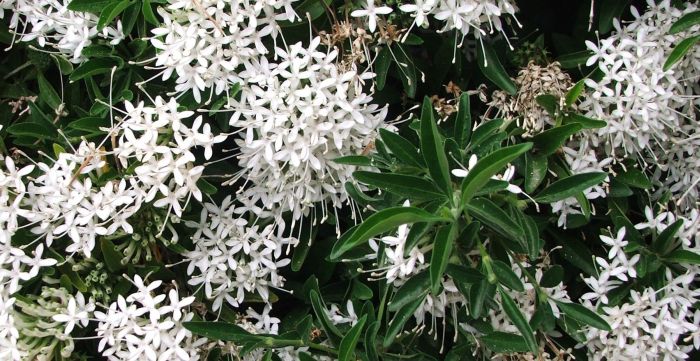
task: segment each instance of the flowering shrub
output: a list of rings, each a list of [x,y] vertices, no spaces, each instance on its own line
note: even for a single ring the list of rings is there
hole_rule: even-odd
[[[260,0],[0,0],[0,154],[0,360],[367,360],[668,360],[697,358],[700,347],[700,130],[697,119],[700,102],[700,9],[696,2],[661,0],[571,2],[511,0]]]

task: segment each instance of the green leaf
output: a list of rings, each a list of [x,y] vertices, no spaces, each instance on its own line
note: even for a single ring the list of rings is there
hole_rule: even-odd
[[[384,347],[387,348],[393,343],[395,338],[403,328],[405,324],[413,315],[415,311],[421,304],[423,302],[424,296],[418,298],[407,304],[403,307],[397,312],[389,323],[385,336],[383,344]]]
[[[379,131],[381,138],[384,143],[395,156],[404,163],[418,167],[424,167],[424,162],[416,147],[404,138],[397,134],[382,128]]]
[[[652,249],[662,255],[665,255],[672,251],[674,246],[673,240],[684,223],[684,219],[679,219],[672,224],[665,228],[657,237],[652,244]]]
[[[424,271],[409,278],[396,292],[388,305],[387,309],[392,312],[395,312],[416,299],[425,296],[429,290],[431,280],[427,271]]]
[[[67,126],[70,128],[84,131],[92,133],[103,133],[105,132],[99,128],[109,128],[111,125],[109,119],[101,117],[84,117],[77,120],[70,122]]]
[[[339,164],[349,165],[362,166],[371,166],[371,159],[368,157],[360,155],[350,155],[348,156],[343,156],[333,159],[332,161]]]
[[[317,0],[306,0],[295,8],[295,12],[301,17],[303,21],[309,20],[312,21],[318,18],[323,15],[326,11],[326,7],[331,3],[331,0],[325,0],[321,1]]]
[[[494,136],[500,129],[504,123],[503,119],[498,118],[483,122],[474,130],[470,140],[469,149],[474,150],[483,144],[488,144],[488,140]]]
[[[548,161],[546,156],[536,156],[526,152],[525,159],[525,177],[524,184],[525,192],[531,193],[542,183],[546,176],[548,168]]]
[[[473,216],[503,236],[512,240],[523,241],[524,231],[519,224],[515,223],[507,213],[494,203],[488,199],[484,198],[475,198],[465,205],[466,210]]]
[[[69,10],[81,12],[89,12],[97,14],[101,12],[104,8],[118,0],[73,0],[69,2],[67,7]]]
[[[611,328],[604,319],[601,318],[598,314],[579,304],[556,301],[557,304],[561,312],[565,314],[566,316],[584,324],[606,331],[610,331]]]
[[[449,196],[451,196],[452,190],[449,167],[442,140],[435,121],[433,113],[433,107],[429,98],[425,97],[423,102],[421,114],[420,127],[421,131],[420,136],[421,151],[428,168],[429,173],[431,177],[440,188]]]
[[[326,334],[331,344],[337,345],[340,344],[341,339],[343,336],[340,332],[328,317],[326,307],[321,299],[319,294],[316,290],[312,289],[309,294],[313,310],[315,314]]]
[[[440,288],[442,284],[442,279],[450,257],[452,253],[453,242],[457,235],[457,222],[452,222],[451,224],[442,226],[436,233],[429,267],[430,275],[431,287],[433,294],[438,294]]]
[[[469,94],[467,92],[463,92],[459,99],[458,110],[455,121],[454,132],[454,139],[460,147],[464,148],[468,143],[470,139],[472,130],[472,120],[471,115]]]
[[[559,180],[551,184],[537,195],[533,198],[538,202],[551,203],[571,197],[576,196],[579,192],[583,191],[600,183],[607,177],[607,173],[599,172],[590,172],[573,175]]]
[[[500,283],[513,290],[520,292],[524,292],[524,286],[521,280],[515,273],[510,266],[499,260],[493,260],[492,263],[493,270],[497,277]]]
[[[555,287],[563,281],[564,273],[564,268],[560,265],[554,265],[548,269],[542,276],[540,283],[540,287],[550,288]]]
[[[87,61],[74,70],[69,77],[70,81],[74,82],[83,78],[99,74],[109,73],[113,67],[121,68],[120,62],[114,58],[95,58]]]
[[[134,0],[120,0],[122,1],[112,3],[103,9],[100,14],[97,25],[97,30],[100,31],[109,24],[130,5],[134,4]]]
[[[143,0],[142,5],[142,13],[145,21],[151,24],[152,25],[159,26],[160,22],[153,11],[150,0]]]
[[[562,55],[555,60],[560,63],[563,69],[570,69],[585,65],[586,61],[594,54],[588,50],[584,50],[580,51],[563,55]]]
[[[565,96],[565,103],[567,107],[570,107],[575,104],[585,88],[584,79],[580,79],[571,89],[570,88]]]
[[[613,18],[618,18],[619,19],[629,4],[629,0],[617,0],[613,1],[603,1],[601,5],[599,18],[598,25],[598,30],[601,34],[605,34],[613,29]]]
[[[594,119],[575,113],[571,113],[566,115],[563,119],[563,124],[580,124],[582,127],[582,129],[592,129],[603,128],[608,124],[605,121]]]
[[[497,353],[524,353],[530,351],[530,349],[525,339],[521,336],[516,334],[497,331],[488,334],[480,338],[480,341],[490,350]]]
[[[100,243],[100,247],[105,264],[111,272],[116,272],[122,269],[124,266],[122,263],[123,256],[120,252],[116,251],[115,245],[108,239],[105,238],[101,238]]]
[[[216,340],[238,342],[245,342],[263,338],[260,336],[254,335],[242,328],[232,323],[203,321],[193,321],[189,322],[184,322],[183,326],[188,330],[196,335],[203,336],[211,340]]]
[[[210,195],[216,194],[218,190],[215,186],[203,178],[199,178],[196,183],[197,188],[201,190],[204,193]]]
[[[395,42],[394,44],[395,48],[393,52],[397,65],[399,77],[403,85],[404,90],[408,98],[414,98],[416,94],[418,80],[416,72],[416,68],[411,56],[409,56],[401,45]]]
[[[384,89],[386,82],[387,75],[391,64],[391,54],[388,46],[384,46],[379,52],[375,60],[374,65],[374,70],[377,75],[375,79],[376,88],[379,92]]]
[[[341,341],[339,348],[338,355],[338,361],[346,361],[355,360],[354,356],[354,352],[362,331],[365,323],[367,319],[367,315],[363,315],[358,321],[348,332],[345,336]]]
[[[511,95],[515,95],[517,92],[517,87],[505,70],[499,60],[495,52],[491,46],[485,42],[481,42],[481,46],[477,46],[477,61],[479,68],[485,76],[500,88]]]
[[[78,273],[72,269],[71,265],[65,263],[56,266],[63,275],[67,276],[73,286],[81,292],[88,292],[88,288]]]
[[[62,102],[60,97],[56,91],[53,87],[41,73],[37,73],[38,86],[39,84],[40,97],[50,108],[54,110],[58,109]]]
[[[563,246],[562,255],[566,260],[583,271],[588,275],[593,275],[597,274],[596,268],[593,262],[593,256],[589,249],[578,240],[565,237],[563,234],[555,234],[555,239],[559,240],[561,245]]]
[[[483,274],[477,270],[477,269],[451,263],[447,265],[445,272],[449,276],[456,282],[470,284],[474,284],[479,282],[483,280],[484,278]]]
[[[333,248],[330,255],[330,260],[336,260],[344,253],[377,235],[391,230],[403,224],[421,222],[427,222],[450,221],[449,218],[433,215],[421,209],[410,207],[394,207],[381,210],[375,213],[369,217],[363,222],[346,238],[347,232],[336,243]]]
[[[672,50],[668,57],[663,66],[663,70],[667,71],[683,58],[688,52],[691,49],[700,41],[700,34],[683,40]]]
[[[652,182],[649,179],[642,171],[637,168],[628,167],[625,171],[618,173],[615,178],[616,180],[625,184],[632,187],[648,190],[652,188],[653,186]]]
[[[499,287],[499,291],[504,312],[520,332],[524,339],[529,351],[536,355],[539,355],[539,348],[532,329],[517,305],[509,295],[503,289]]]
[[[680,32],[684,31],[700,23],[700,11],[695,11],[690,13],[686,14],[679,19],[671,26],[669,30],[669,34],[676,34]]]
[[[486,299],[493,295],[495,288],[495,284],[490,283],[488,280],[485,279],[480,282],[471,286],[469,290],[469,304],[468,302],[470,316],[474,318],[479,318],[483,313]]]
[[[559,108],[559,103],[558,99],[554,95],[548,94],[544,94],[536,96],[536,101],[542,108],[546,110],[549,115],[553,118],[557,116]]]
[[[356,279],[353,281],[352,294],[352,298],[362,300],[368,300],[372,299],[373,295],[372,289],[360,281]]]
[[[532,143],[524,143],[522,144],[505,147],[495,151],[479,160],[464,179],[462,185],[462,205],[467,204],[472,197],[498,172],[504,168],[509,163],[514,160],[527,151],[532,148]]]
[[[69,75],[73,70],[73,64],[66,60],[62,55],[50,54],[50,55],[54,60],[62,76],[63,75]]]
[[[44,127],[40,125],[33,122],[24,122],[20,123],[16,123],[12,125],[7,128],[7,133],[8,133],[16,137],[21,136],[28,136],[34,138],[40,139],[47,138],[53,138],[55,135],[51,128]]]
[[[432,182],[424,178],[408,175],[389,173],[378,173],[372,172],[358,171],[353,173],[353,177],[359,182],[392,192],[404,197],[411,199],[424,199],[431,200],[444,198],[445,196]]]
[[[549,129],[536,135],[532,139],[534,146],[538,151],[538,155],[545,156],[553,154],[565,144],[571,136],[579,131],[583,128],[580,124],[573,123]]]
[[[700,265],[700,254],[687,250],[680,249],[672,252],[666,255],[663,259],[668,262],[683,264]]]

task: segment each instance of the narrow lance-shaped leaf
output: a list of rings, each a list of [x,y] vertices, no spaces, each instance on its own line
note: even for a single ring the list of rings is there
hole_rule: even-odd
[[[444,148],[443,143],[436,124],[433,113],[433,107],[430,99],[426,97],[423,102],[421,114],[420,127],[421,132],[420,135],[421,151],[428,168],[429,173],[431,177],[446,194],[450,197],[452,189],[448,163]]]
[[[563,302],[557,302],[557,305],[561,311],[568,317],[580,322],[605,331],[610,331],[611,329],[606,321],[593,311],[579,304]]]
[[[454,138],[458,145],[463,148],[467,145],[471,136],[472,124],[469,95],[465,92],[463,92],[459,99],[458,111],[456,116],[454,130]]]
[[[523,337],[519,335],[505,332],[493,332],[491,333],[480,338],[480,339],[488,349],[494,352],[505,353],[528,352],[529,348]]]
[[[579,131],[583,128],[581,124],[572,123],[549,129],[536,135],[532,139],[534,146],[538,153],[538,155],[547,156],[556,152],[571,136]]]
[[[515,273],[510,266],[499,260],[493,260],[492,263],[493,270],[497,277],[500,283],[511,289],[515,291],[522,292],[524,291],[524,286],[522,282]]]
[[[667,71],[683,58],[688,52],[692,48],[700,41],[700,35],[687,38],[682,41],[672,50],[663,66],[663,70]]]
[[[671,26],[669,30],[669,34],[676,34],[680,32],[684,31],[690,28],[695,25],[700,24],[700,11],[693,11],[693,12],[686,14],[679,19]]]
[[[499,291],[501,298],[503,309],[506,314],[522,335],[528,347],[529,351],[537,355],[539,352],[539,348],[533,331],[528,322],[523,315],[517,305],[509,295],[503,289],[499,287]]]
[[[408,304],[403,307],[395,314],[393,318],[390,322],[386,333],[385,338],[383,343],[384,347],[389,347],[393,343],[395,338],[403,328],[405,324],[413,315],[416,309],[420,306],[423,301],[424,297],[420,297]]]
[[[479,160],[473,168],[469,172],[463,181],[462,186],[462,205],[465,205],[494,175],[505,167],[509,163],[514,160],[527,151],[532,148],[532,143],[521,144],[505,147],[495,151]]]
[[[590,172],[573,175],[559,180],[551,184],[536,196],[534,198],[537,202],[551,203],[571,197],[575,196],[579,193],[602,182],[607,177],[607,173],[597,172]]]
[[[423,160],[416,147],[404,138],[397,134],[381,128],[379,131],[381,138],[384,143],[395,156],[404,163],[418,167],[423,167],[424,163]]]
[[[353,172],[353,177],[358,181],[362,183],[374,186],[378,188],[404,196],[410,199],[426,199],[430,200],[435,199],[444,198],[444,194],[430,181],[424,178],[408,175],[388,173],[380,173],[361,171]]]
[[[186,329],[197,335],[205,337],[212,340],[230,341],[237,342],[243,342],[261,338],[259,336],[253,335],[241,327],[234,324],[223,322],[197,321],[192,321],[190,322],[184,322],[183,325]]]
[[[394,207],[385,209],[373,214],[363,222],[349,235],[345,234],[336,243],[331,251],[330,258],[335,261],[346,252],[375,236],[393,229],[403,224],[419,222],[449,221],[449,218],[433,215],[421,209],[413,207]]]
[[[430,279],[428,271],[424,271],[411,277],[397,290],[388,306],[388,310],[392,312],[397,311],[407,304],[411,303],[416,299],[426,295],[430,287]]]
[[[453,223],[441,227],[436,234],[430,261],[430,274],[431,286],[433,294],[437,294],[442,283],[443,276],[453,249],[453,242],[457,235],[457,222],[451,222]]]
[[[367,315],[363,315],[358,321],[348,332],[341,341],[339,348],[338,357],[338,361],[347,361],[354,360],[354,352],[362,331],[365,323],[367,319]]]
[[[515,95],[517,92],[517,87],[505,70],[499,60],[493,48],[488,44],[482,41],[481,46],[477,46],[477,62],[480,69],[485,76],[500,88],[511,95]]]

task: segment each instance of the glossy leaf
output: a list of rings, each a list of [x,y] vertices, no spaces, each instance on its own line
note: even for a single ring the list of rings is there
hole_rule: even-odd
[[[407,304],[400,309],[394,316],[390,322],[386,332],[383,344],[385,348],[390,346],[394,341],[396,337],[403,328],[406,322],[413,317],[413,314],[423,301],[424,297],[420,297]]]
[[[493,260],[492,263],[493,270],[500,283],[509,288],[515,291],[522,292],[525,290],[522,282],[518,276],[515,273],[510,266],[499,260]]]
[[[508,164],[532,148],[532,143],[524,143],[522,144],[505,147],[495,151],[479,160],[464,179],[462,185],[462,205],[466,204],[492,177],[504,168]]]
[[[446,195],[450,196],[452,189],[450,177],[450,172],[446,155],[444,151],[443,141],[436,124],[433,113],[433,107],[430,99],[426,97],[423,102],[421,114],[420,127],[421,131],[420,138],[421,151],[431,177]]]
[[[433,215],[421,209],[410,207],[395,207],[385,209],[377,212],[370,216],[363,222],[350,234],[346,238],[345,235],[338,240],[331,251],[330,258],[335,261],[346,252],[355,247],[367,241],[371,238],[377,235],[391,230],[403,224],[419,222],[428,222],[449,221],[449,218]]]
[[[493,202],[485,198],[477,198],[470,201],[465,207],[469,214],[475,217],[483,223],[502,235],[513,240],[522,241],[524,236],[524,230],[517,223],[513,221],[509,215]]]
[[[453,242],[457,234],[457,221],[451,224],[443,226],[437,231],[433,245],[429,269],[430,275],[431,287],[433,294],[438,294],[440,288],[442,284],[443,275],[447,266],[450,257],[452,253],[453,246]]]
[[[700,40],[700,35],[684,39],[677,45],[674,48],[669,55],[663,66],[663,70],[666,71],[672,67],[684,57]]]
[[[353,177],[359,182],[379,188],[387,191],[392,192],[410,199],[426,199],[430,200],[444,198],[445,196],[435,185],[434,183],[424,178],[408,175],[389,173],[380,173],[361,171],[353,172]]]
[[[431,280],[427,271],[424,271],[409,278],[396,292],[388,305],[388,311],[395,312],[418,298],[423,297],[428,293],[431,284]]]
[[[340,344],[340,341],[343,336],[332,321],[328,318],[327,309],[322,300],[319,294],[316,290],[312,289],[309,295],[311,302],[313,310],[325,333],[329,340],[332,344],[336,345]]]
[[[212,340],[216,340],[238,342],[244,342],[259,339],[262,337],[260,336],[252,334],[235,324],[223,322],[199,321],[191,321],[189,322],[184,322],[183,325],[186,329],[195,334]]]
[[[680,18],[671,26],[669,30],[669,34],[676,34],[683,31],[687,30],[696,25],[700,24],[700,11],[694,11],[684,15]]]
[[[397,134],[384,129],[380,129],[379,132],[382,140],[387,147],[398,159],[407,164],[419,167],[424,167],[424,162],[416,147],[409,141]]]
[[[532,193],[544,180],[547,174],[547,168],[548,162],[546,156],[540,156],[527,153],[525,156],[525,179],[524,184],[525,192]]]
[[[611,329],[607,322],[596,313],[585,307],[579,304],[563,302],[557,302],[557,305],[562,313],[575,320],[584,324],[606,331],[610,331]]]
[[[551,184],[537,195],[533,198],[538,202],[551,203],[571,197],[575,196],[580,192],[601,183],[607,176],[607,173],[597,172],[590,172],[573,175],[559,180]]]
[[[554,153],[566,143],[570,137],[582,129],[580,124],[573,123],[549,129],[536,135],[531,139],[534,144],[534,147],[537,151],[538,155],[543,156],[547,156]]]
[[[516,334],[496,331],[481,337],[480,340],[489,350],[499,353],[524,353],[531,350],[523,337]]]
[[[542,276],[540,282],[540,286],[547,288],[555,287],[562,282],[564,275],[564,268],[559,265],[554,265],[548,269]]]
[[[501,288],[499,288],[503,310],[516,328],[519,330],[524,339],[529,351],[536,355],[539,353],[539,348],[532,329],[517,305],[509,295]]]
[[[672,252],[663,257],[665,261],[674,263],[683,264],[696,265],[700,265],[700,254],[687,250],[680,249]]]
[[[565,105],[569,107],[575,104],[578,99],[583,92],[584,88],[585,88],[584,79],[581,79],[566,93],[565,98]]]
[[[338,361],[346,361],[355,360],[354,355],[356,346],[358,342],[365,323],[367,319],[367,315],[363,315],[357,322],[348,332],[342,339],[338,351]]]
[[[490,45],[482,41],[481,46],[477,46],[477,61],[479,68],[485,76],[500,88],[511,95],[515,95],[517,92],[517,87],[503,67],[498,58],[496,53]]]
[[[460,147],[464,148],[470,140],[472,129],[472,123],[470,101],[468,92],[463,92],[459,98],[458,111],[455,119],[454,134],[454,139]]]

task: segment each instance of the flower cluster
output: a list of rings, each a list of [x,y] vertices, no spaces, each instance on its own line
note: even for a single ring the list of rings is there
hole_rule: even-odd
[[[183,93],[191,90],[198,103],[201,99],[201,92],[210,89],[217,94],[228,91],[232,84],[242,80],[236,71],[247,66],[269,52],[264,41],[269,38],[275,39],[279,30],[277,21],[293,21],[298,18],[291,5],[298,0],[268,0],[260,1],[238,0],[168,0],[168,5],[157,12],[163,17],[163,25],[152,30],[153,36],[149,39],[158,52],[154,60],[156,68],[161,70],[162,78],[167,79],[176,74],[175,93]]]
[[[681,9],[675,7],[667,0],[658,3],[648,0],[649,9],[641,14],[633,7],[632,12],[636,19],[623,26],[616,21],[614,34],[596,44],[592,42],[585,43],[594,54],[587,61],[587,66],[596,64],[603,77],[598,80],[587,78],[585,82],[594,92],[580,104],[580,109],[586,109],[588,116],[605,120],[609,124],[590,135],[591,144],[602,149],[609,156],[617,158],[630,156],[657,166],[656,179],[681,197],[677,200],[684,208],[693,207],[698,198],[697,186],[700,181],[700,176],[697,172],[698,157],[697,148],[697,121],[692,110],[699,103],[696,96],[698,89],[697,81],[700,52],[697,48],[668,70],[664,70],[664,64],[674,46],[698,30],[696,26],[676,34],[669,34],[670,26],[682,16],[698,9],[696,4],[689,2]]]
[[[517,8],[511,0],[447,0],[443,1],[433,0],[417,0],[413,2],[403,2],[399,7],[400,11],[409,15],[414,18],[413,25],[427,28],[429,24],[428,17],[432,15],[435,19],[443,23],[442,31],[458,30],[464,38],[472,32],[474,38],[478,39],[487,34],[497,32],[504,33],[503,24],[500,17],[506,14],[514,17]],[[385,15],[393,12],[393,8],[386,6],[376,6],[374,0],[365,0],[363,8],[351,12],[352,17],[366,17],[370,33],[375,31],[379,15]]]
[[[320,39],[316,36],[309,45],[293,44],[286,49],[274,48],[279,63],[268,63],[264,59],[244,74],[249,82],[243,87],[240,101],[232,100],[232,108],[236,110],[230,121],[231,125],[241,128],[242,139],[236,140],[240,148],[239,163],[243,170],[242,174],[250,184],[239,196],[252,211],[259,215],[264,211],[274,211],[277,217],[283,212],[291,211],[295,220],[309,214],[309,210],[317,203],[328,203],[337,208],[348,199],[344,187],[355,167],[333,162],[335,158],[352,155],[361,155],[367,150],[386,116],[386,109],[371,103],[373,98],[362,90],[363,81],[372,78],[372,73],[360,73],[355,69],[342,71],[335,64],[338,53],[337,48],[325,53],[319,49]],[[322,206],[325,217],[326,207]]]
[[[187,310],[195,298],[191,297],[180,298],[176,289],[172,289],[166,294],[153,294],[162,285],[162,281],[154,281],[147,284],[137,274],[132,282],[138,290],[125,298],[119,294],[117,301],[110,304],[107,310],[93,312],[98,321],[97,334],[100,338],[98,349],[107,360],[142,360],[146,361],[169,360],[195,361],[199,359],[199,347],[207,342],[205,338],[194,338],[192,334],[182,326],[183,322],[190,321],[195,314]]]
[[[68,5],[72,0],[1,0],[0,5],[0,19],[4,14],[3,9],[11,10],[12,14],[10,21],[10,27],[16,34],[21,41],[36,41],[42,47],[49,46],[70,57],[71,61],[77,63],[84,61],[82,50],[91,44],[93,38],[98,37],[107,39],[111,45],[119,44],[123,38],[121,21],[117,21],[116,28],[107,26],[98,31],[98,16],[85,12],[76,12],[68,9]]]
[[[191,276],[197,269],[198,273],[187,282],[195,286],[202,285],[207,298],[214,300],[212,309],[219,310],[224,302],[236,308],[245,300],[246,293],[259,295],[264,302],[269,302],[270,293],[268,288],[281,288],[284,284],[284,279],[277,270],[289,264],[290,258],[283,258],[283,249],[288,250],[299,242],[294,238],[277,236],[274,232],[276,225],[270,224],[263,227],[257,224],[249,225],[247,220],[236,216],[236,209],[229,195],[220,205],[205,202],[199,222],[186,221],[186,225],[195,229],[193,240],[195,249],[184,255],[190,261],[186,272]]]

